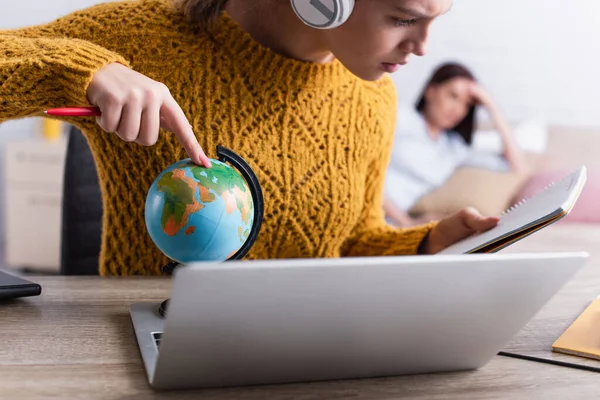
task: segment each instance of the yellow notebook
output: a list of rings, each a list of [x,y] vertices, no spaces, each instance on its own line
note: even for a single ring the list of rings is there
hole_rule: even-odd
[[[501,215],[497,226],[485,232],[471,236],[450,246],[443,250],[439,254],[493,253],[502,249],[531,234],[559,220],[569,213],[574,206],[585,184],[587,177],[586,167],[582,166],[559,181],[550,185],[544,190],[528,199],[524,199]]]
[[[583,312],[564,332],[552,345],[553,351],[563,353],[600,360],[600,298],[592,302]]]

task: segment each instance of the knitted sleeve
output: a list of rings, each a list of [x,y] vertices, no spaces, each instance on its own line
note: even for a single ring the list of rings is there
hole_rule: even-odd
[[[38,115],[46,109],[56,107],[90,105],[85,93],[94,73],[109,63],[118,62],[128,66],[127,61],[118,54],[81,37],[91,36],[95,22],[89,18],[82,18],[75,14],[44,25],[13,30],[0,30],[0,121]]]
[[[390,157],[394,134],[396,102],[396,93],[391,79],[387,79],[377,84],[377,90],[386,92],[379,96],[384,104],[377,104],[377,108],[383,110],[381,115],[377,120],[378,126],[372,130],[376,135],[371,141],[371,159],[365,185],[365,199],[360,221],[354,229],[342,250],[342,255],[347,256],[413,255],[418,253],[419,247],[436,223],[434,222],[422,226],[406,228],[398,228],[390,226],[386,223],[383,207],[383,192],[386,172]]]
[[[436,223],[434,222],[422,226],[406,228],[397,228],[390,226],[386,223],[382,205],[382,195],[385,169],[381,168],[380,162],[376,162],[371,169],[371,175],[368,181],[365,196],[365,205],[361,217],[359,225],[355,227],[352,235],[347,241],[343,252],[343,256],[372,256],[395,255],[413,255],[418,253],[418,248]]]

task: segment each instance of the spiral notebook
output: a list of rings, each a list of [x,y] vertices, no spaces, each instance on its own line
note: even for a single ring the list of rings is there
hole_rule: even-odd
[[[550,184],[547,188],[528,199],[524,199],[501,214],[498,225],[490,230],[471,236],[448,247],[437,254],[493,253],[500,250],[533,233],[559,220],[568,214],[574,206],[585,184],[587,176],[586,166],[581,166],[558,182]]]

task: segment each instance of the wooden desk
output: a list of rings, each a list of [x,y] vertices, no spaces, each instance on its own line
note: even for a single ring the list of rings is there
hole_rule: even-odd
[[[509,352],[539,358],[591,366],[600,369],[600,361],[552,352],[551,345],[600,293],[600,230],[596,224],[563,224],[559,223],[541,231],[505,250],[511,252],[570,251],[586,251],[590,254],[590,258],[586,264],[549,302],[504,349]]]
[[[165,278],[31,277],[44,286],[42,296],[0,304],[0,399],[47,399],[55,396],[62,399],[139,399],[158,398],[247,399],[387,399],[401,397],[428,399],[460,399],[473,398],[484,399],[555,398],[593,398],[598,395],[600,374],[497,356],[479,371],[397,377],[380,379],[355,380],[274,386],[194,391],[155,392],[148,385],[130,321],[128,305],[137,301],[159,301],[169,296],[171,281]]]

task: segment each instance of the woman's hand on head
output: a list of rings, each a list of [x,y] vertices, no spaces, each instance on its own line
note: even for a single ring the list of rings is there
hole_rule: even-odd
[[[479,83],[473,82],[471,86],[471,94],[475,103],[481,105],[485,107],[493,107],[493,99],[489,94]]]
[[[154,145],[158,141],[159,127],[174,133],[186,151],[191,160],[197,164],[210,168],[210,161],[202,149],[195,136],[192,128],[184,113],[172,96],[168,88],[163,84],[153,80],[119,63],[113,63],[104,67],[95,73],[87,90],[87,96],[89,101],[100,109],[102,115],[96,118],[99,126],[108,133],[115,133],[123,140],[127,142],[133,142],[146,146]]]
[[[435,254],[449,246],[474,234],[486,231],[496,226],[499,220],[498,217],[485,217],[473,208],[466,208],[450,216],[440,220],[432,229],[427,237],[421,246],[421,254]]]

